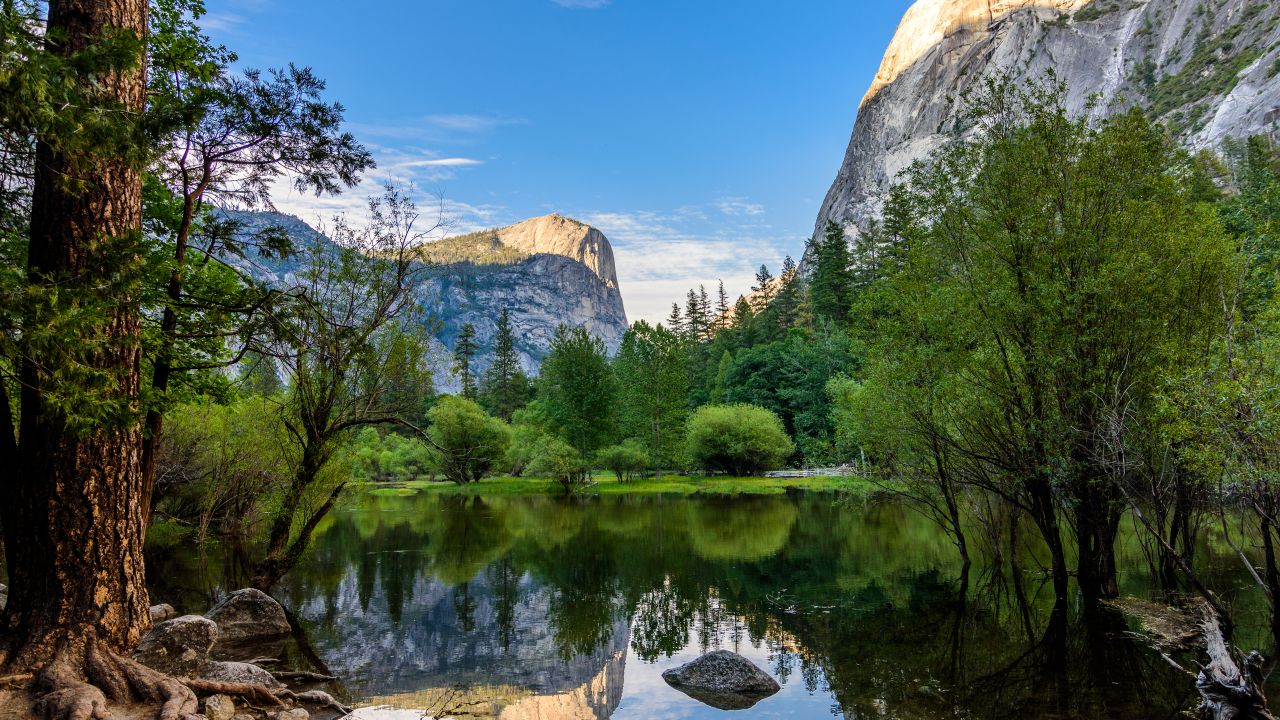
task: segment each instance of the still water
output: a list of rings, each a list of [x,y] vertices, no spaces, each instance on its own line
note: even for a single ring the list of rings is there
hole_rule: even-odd
[[[385,492],[365,494],[324,522],[307,560],[274,593],[294,614],[301,631],[279,646],[255,650],[293,668],[337,675],[342,681],[330,689],[357,703],[429,710],[456,717],[553,720],[752,718],[1169,718],[1195,701],[1191,682],[1130,636],[1125,618],[1111,613],[1054,615],[1050,590],[1033,549],[1002,554],[998,570],[980,561],[964,576],[953,545],[926,519],[893,501],[849,501],[827,493],[729,499],[645,496],[567,499],[528,497],[479,499]],[[660,672],[718,647],[741,652],[774,675],[784,689],[747,711],[727,712],[710,708],[665,685]],[[150,557],[154,599],[199,613],[222,591],[243,584],[244,568],[237,552],[179,549]],[[1207,559],[1224,570],[1211,580],[1248,615],[1248,592],[1230,557]],[[1122,550],[1126,593],[1148,594],[1143,550],[1132,540]]]

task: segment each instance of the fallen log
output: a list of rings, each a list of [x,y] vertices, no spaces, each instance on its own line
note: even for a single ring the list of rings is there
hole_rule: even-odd
[[[1241,659],[1226,641],[1222,626],[1222,619],[1212,607],[1205,603],[1203,607],[1202,630],[1209,664],[1201,667],[1196,679],[1196,687],[1201,697],[1201,716],[1213,720],[1277,720],[1268,709],[1264,691],[1263,658],[1256,650]]]

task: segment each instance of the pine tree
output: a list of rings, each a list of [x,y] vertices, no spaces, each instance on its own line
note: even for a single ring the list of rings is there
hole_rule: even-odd
[[[733,360],[730,352],[726,350],[721,356],[717,369],[715,380],[710,399],[713,404],[721,404],[725,403],[727,399],[728,381],[729,374],[732,368]]]
[[[811,306],[815,317],[833,323],[839,327],[845,327],[849,320],[854,298],[855,280],[849,246],[843,229],[833,221],[828,221],[824,235],[809,242],[813,267],[809,281]]]
[[[474,400],[477,395],[477,391],[475,379],[471,369],[471,364],[477,350],[478,346],[475,340],[475,329],[472,324],[468,323],[462,326],[454,350],[454,364],[452,370],[461,383],[461,393],[463,397]]]
[[[528,380],[520,368],[518,355],[515,349],[515,339],[510,321],[508,309],[504,308],[499,317],[493,362],[485,374],[483,382],[485,405],[493,414],[509,422],[513,413],[526,403],[528,391]]]
[[[699,308],[701,312],[700,322],[704,335],[709,335],[714,322],[713,313],[713,309],[707,292],[704,285],[699,285]]]
[[[685,328],[684,320],[681,314],[679,303],[673,303],[671,312],[667,319],[667,325],[669,330],[679,336],[683,336]]]
[[[723,280],[719,279],[716,309],[716,319],[715,321],[717,330],[722,330],[729,326],[731,318],[729,314],[730,308],[728,297]]]
[[[784,260],[779,280],[779,288],[773,303],[772,309],[777,331],[781,334],[785,334],[798,320],[802,298],[802,280],[799,276],[798,268],[795,261],[788,255]]]
[[[685,330],[688,337],[694,341],[700,340],[706,325],[703,324],[703,314],[698,293],[691,288],[687,293]]]
[[[752,288],[755,299],[755,308],[757,311],[762,310],[768,306],[772,299],[773,287],[773,277],[766,265],[762,264],[756,273],[755,279],[756,283]]]

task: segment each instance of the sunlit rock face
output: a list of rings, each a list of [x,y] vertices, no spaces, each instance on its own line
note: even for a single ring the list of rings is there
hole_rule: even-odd
[[[1280,3],[1263,0],[919,0],[908,10],[867,95],[863,99],[844,161],[816,219],[815,234],[831,219],[854,232],[879,216],[887,189],[902,170],[966,130],[959,121],[962,94],[990,76],[1006,72],[1016,80],[1039,79],[1051,68],[1069,86],[1068,105],[1072,112],[1100,116],[1141,105],[1166,122],[1186,145],[1195,148],[1218,146],[1224,138],[1280,132]]]
[[[436,351],[437,389],[455,392],[459,385],[448,369],[453,365],[449,354],[465,324],[474,326],[479,347],[475,365],[481,372],[489,365],[496,338],[500,311],[507,308],[514,329],[516,349],[525,372],[536,373],[547,353],[558,326],[581,327],[602,340],[611,353],[617,349],[628,324],[610,242],[598,229],[554,213],[507,227],[434,242],[426,253],[435,252],[427,281],[420,286],[417,297],[438,325]],[[275,213],[225,212],[245,223],[247,233],[272,225],[282,226],[297,243],[313,239],[320,233],[296,217]],[[297,263],[259,260],[248,270],[258,278],[282,287],[290,284]]]

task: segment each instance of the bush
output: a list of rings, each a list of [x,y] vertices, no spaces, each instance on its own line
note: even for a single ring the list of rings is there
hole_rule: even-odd
[[[431,424],[428,434],[434,446],[437,465],[446,478],[458,484],[465,484],[478,481],[505,456],[511,439],[511,432],[508,426],[500,420],[490,416],[476,403],[463,397],[444,396],[427,413]]]
[[[589,471],[580,453],[570,445],[562,440],[551,436],[545,436],[537,443],[537,448],[527,470],[530,474],[552,478],[559,482],[567,493],[586,485],[590,479]]]
[[[689,421],[687,435],[689,450],[695,464],[705,470],[718,470],[740,476],[756,474],[768,470],[777,469],[794,450],[794,445],[788,437],[778,416],[766,409],[748,405],[707,405],[697,410]]]
[[[430,447],[418,438],[414,438],[372,427],[366,427],[359,433],[346,451],[354,474],[358,479],[373,482],[404,481],[426,477],[430,478],[435,474],[434,457]]]
[[[633,479],[635,473],[649,467],[651,463],[650,457],[638,440],[630,439],[621,444],[605,448],[597,453],[596,459],[598,465],[614,472],[619,482],[627,482]]]
[[[520,477],[525,474],[539,447],[542,440],[547,434],[542,428],[533,425],[523,424],[513,424],[511,428],[511,442],[504,458],[504,465],[507,473],[514,477]]]

